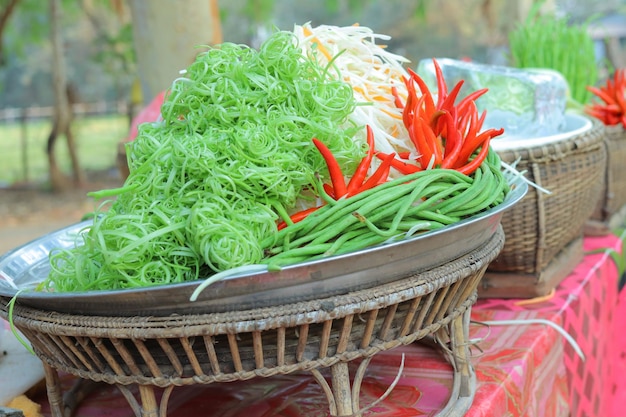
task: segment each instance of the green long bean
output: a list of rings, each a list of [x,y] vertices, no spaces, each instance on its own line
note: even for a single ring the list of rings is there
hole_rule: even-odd
[[[491,149],[488,157],[472,176],[466,176],[453,170],[437,169],[422,171],[385,183],[354,197],[341,199],[319,209],[303,220],[281,230],[271,240],[264,241],[266,257],[260,262],[277,267],[299,260],[305,260],[301,255],[306,253],[308,259],[316,259],[331,255],[350,252],[427,231],[443,227],[501,203],[509,189],[508,183],[500,171],[498,155]]]

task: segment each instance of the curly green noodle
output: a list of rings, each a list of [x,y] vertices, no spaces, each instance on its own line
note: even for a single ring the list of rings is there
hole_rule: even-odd
[[[358,127],[346,122],[355,105],[351,87],[302,54],[291,32],[275,32],[257,51],[243,45],[225,43],[200,54],[188,68],[185,76],[172,84],[161,110],[163,121],[141,124],[137,138],[127,148],[130,174],[122,188],[91,193],[96,199],[116,197],[108,211],[97,212],[92,227],[81,235],[75,249],[54,251],[51,255],[52,268],[44,287],[56,291],[74,291],[128,288],[185,281],[243,265],[258,263],[265,256],[259,243],[275,232],[278,215],[294,205],[319,173],[327,175],[325,163],[310,141],[314,136],[326,144],[336,156],[344,172],[351,172],[365,152],[352,138]]]
[[[275,225],[276,216],[267,205],[244,199],[228,199],[213,198],[209,199],[200,199],[193,206],[186,230],[191,246],[198,252],[211,269],[217,270],[219,265],[228,264],[232,258],[253,259],[261,259],[264,254],[259,242],[263,238],[275,232]],[[223,213],[233,212],[226,218]]]

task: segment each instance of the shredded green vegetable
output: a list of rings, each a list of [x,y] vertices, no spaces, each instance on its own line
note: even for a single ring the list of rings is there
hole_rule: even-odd
[[[55,291],[78,291],[128,288],[193,280],[239,266],[258,263],[265,255],[260,242],[275,233],[277,216],[306,196],[307,187],[314,182],[316,173],[326,174],[326,165],[310,140],[315,136],[330,148],[345,172],[351,172],[365,152],[352,138],[358,127],[346,122],[355,107],[352,88],[313,59],[302,54],[292,32],[275,32],[258,51],[246,46],[226,43],[201,53],[189,67],[184,78],[174,81],[161,110],[164,121],[140,125],[138,137],[127,148],[130,175],[122,188],[92,193],[98,199],[116,196],[109,209],[96,216],[92,227],[82,233],[75,249],[52,252],[51,272],[43,287]]]

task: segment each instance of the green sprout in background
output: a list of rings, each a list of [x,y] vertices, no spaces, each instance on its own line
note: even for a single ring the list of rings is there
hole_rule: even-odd
[[[565,17],[558,17],[553,14],[540,14],[541,1],[535,5],[524,22],[519,25],[509,33],[510,65],[519,68],[546,68],[558,71],[563,75],[569,84],[570,92],[568,107],[580,107],[590,102],[592,95],[585,87],[595,85],[598,80],[598,69],[596,63],[594,43],[588,32],[588,24],[570,24]]]

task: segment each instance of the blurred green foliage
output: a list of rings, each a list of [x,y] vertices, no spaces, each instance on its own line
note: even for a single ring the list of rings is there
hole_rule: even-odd
[[[25,128],[16,122],[0,124],[0,150],[0,187],[23,181],[45,182],[48,174],[48,162],[45,152],[46,140],[51,127],[50,120],[36,120],[28,123]],[[77,140],[77,147],[80,161],[83,166],[89,170],[105,170],[114,166],[118,141],[127,134],[128,126],[128,120],[125,116],[116,115],[112,116],[84,117],[76,118],[72,128]],[[69,155],[65,141],[59,141],[57,153],[59,162],[64,172],[69,172],[70,162]],[[22,136],[26,134],[27,154],[23,155],[22,142]],[[22,163],[24,156],[28,162],[25,167]],[[24,169],[28,171],[25,179]]]
[[[224,41],[257,45],[275,28],[289,30],[295,25],[310,21],[314,25],[327,24],[340,26],[358,24],[370,27],[376,32],[392,36],[387,46],[390,50],[408,56],[415,64],[421,59],[436,56],[462,57],[469,56],[481,61],[490,60],[489,50],[502,45],[508,24],[505,17],[495,26],[483,12],[483,0],[395,0],[391,2],[379,0],[325,0],[321,2],[298,0],[231,0],[219,2]],[[113,8],[111,0],[63,0],[63,22],[69,82],[78,87],[80,100],[90,102],[101,100],[127,100],[136,71],[131,27],[128,21],[123,21]],[[0,108],[51,104],[49,31],[48,3],[37,0],[20,0],[4,36],[5,64],[0,70]],[[516,6],[505,0],[492,0],[488,2],[496,15],[507,16],[516,11]]]

